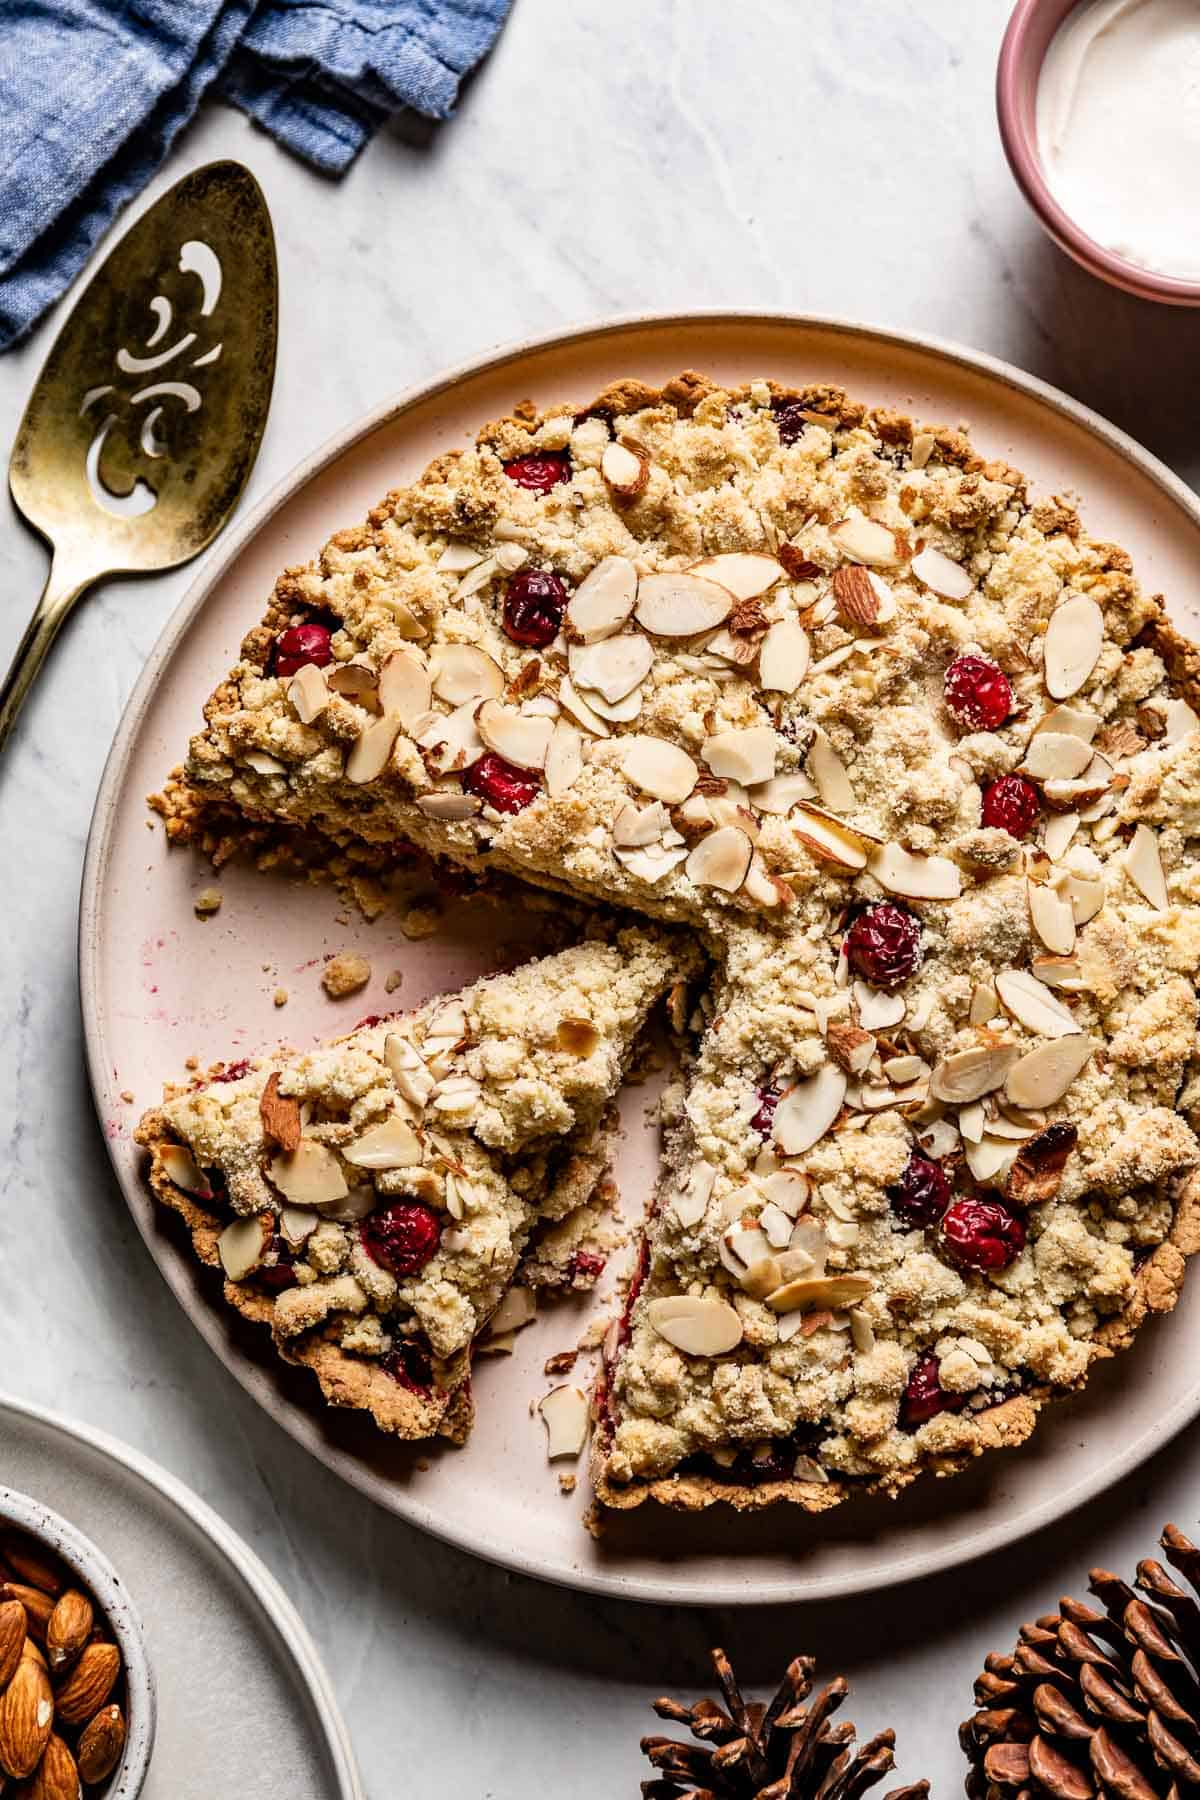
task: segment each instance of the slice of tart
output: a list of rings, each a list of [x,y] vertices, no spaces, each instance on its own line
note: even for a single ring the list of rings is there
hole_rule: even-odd
[[[460,1442],[470,1426],[470,1347],[505,1296],[533,1227],[585,1211],[606,1163],[603,1126],[638,1037],[655,1000],[695,971],[696,955],[661,932],[626,929],[607,943],[589,942],[356,1031],[304,1053],[282,1048],[167,1091],[163,1104],[143,1117],[136,1137],[150,1152],[149,1180],[157,1199],[184,1218],[199,1258],[224,1272],[224,1298],[244,1316],[269,1326],[279,1354],[314,1371],[330,1403],[366,1409],[382,1428],[412,1439],[441,1434]]]

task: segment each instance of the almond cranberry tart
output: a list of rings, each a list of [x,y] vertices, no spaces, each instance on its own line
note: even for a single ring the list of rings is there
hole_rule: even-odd
[[[1071,504],[1031,497],[1019,472],[977,456],[964,435],[856,404],[833,387],[724,389],[689,373],[656,390],[625,381],[581,411],[566,406],[498,421],[281,580],[160,803],[173,838],[213,845],[236,819],[301,831],[333,860],[416,842],[440,857],[684,925],[710,958],[697,1045],[670,1119],[664,1173],[623,1313],[608,1335],[593,1444],[596,1489],[607,1506],[798,1503],[816,1511],[869,1488],[894,1494],[923,1470],[951,1473],[984,1449],[1026,1439],[1046,1398],[1072,1389],[1176,1296],[1197,1241],[1200,747],[1195,658],[1116,546],[1090,538]],[[438,1357],[461,1355],[495,1289],[434,1343]],[[283,1200],[254,1143],[257,1214]],[[377,1378],[381,1358],[353,1335],[338,1355]],[[365,1299],[372,1334],[403,1342],[386,1306]],[[346,1282],[380,1267],[363,1240]]]

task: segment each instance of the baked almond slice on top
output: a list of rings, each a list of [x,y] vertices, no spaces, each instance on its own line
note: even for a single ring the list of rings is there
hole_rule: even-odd
[[[226,1300],[246,1317],[269,1326],[280,1355],[313,1369],[329,1402],[368,1410],[380,1427],[407,1438],[465,1437],[472,1417],[467,1378],[472,1344],[506,1295],[534,1225],[563,1218],[589,1201],[606,1164],[603,1123],[648,1015],[658,998],[695,970],[695,954],[663,933],[631,929],[491,978],[302,1053],[279,1049],[166,1091],[164,1102],[142,1118],[136,1137],[150,1152],[149,1180],[157,1199],[183,1217],[200,1260],[224,1271]]]

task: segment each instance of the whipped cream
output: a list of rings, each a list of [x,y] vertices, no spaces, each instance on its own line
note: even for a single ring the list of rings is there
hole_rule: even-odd
[[[1186,280],[1200,280],[1200,0],[1086,0],[1068,15],[1049,47],[1039,81],[1036,118],[1039,150],[1048,187],[1064,211],[1100,246],[1149,271]]]

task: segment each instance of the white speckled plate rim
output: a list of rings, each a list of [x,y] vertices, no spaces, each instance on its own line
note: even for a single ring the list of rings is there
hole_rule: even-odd
[[[340,1800],[365,1800],[348,1731],[340,1713],[329,1678],[310,1635],[289,1597],[262,1561],[213,1509],[174,1475],[129,1445],[55,1412],[0,1392],[0,1438],[5,1418],[21,1417],[67,1441],[81,1444],[105,1457],[118,1469],[156,1492],[214,1546],[271,1626],[291,1667],[295,1685],[305,1693],[316,1725],[325,1744]]]
[[[410,1457],[400,1478],[388,1462],[393,1450],[348,1446],[326,1410],[286,1389],[278,1368],[243,1349],[222,1309],[199,1290],[195,1265],[160,1228],[118,1103],[123,1044],[107,991],[116,952],[107,890],[122,804],[140,811],[143,793],[128,788],[131,764],[160,681],[203,609],[279,515],[309,484],[368,453],[367,439],[389,427],[402,438],[409,414],[441,443],[445,427],[433,404],[454,410],[458,393],[501,383],[509,407],[533,389],[540,402],[588,398],[609,380],[633,374],[663,379],[690,365],[732,381],[770,373],[784,380],[845,379],[858,398],[902,405],[915,369],[946,402],[940,411],[978,407],[1025,430],[1023,460],[972,419],[984,455],[1007,455],[1033,474],[1044,442],[1056,446],[1049,477],[1059,487],[1089,463],[1082,501],[1092,531],[1127,544],[1141,573],[1176,595],[1200,586],[1200,502],[1181,480],[1122,431],[1056,389],[996,359],[932,338],[833,319],[778,313],[715,311],[621,319],[498,350],[391,401],[335,436],[294,470],[216,549],[169,621],[132,694],[101,780],[83,873],[80,914],[80,988],[90,1079],[114,1169],[144,1240],[190,1318],[238,1380],[294,1438],[359,1489],[427,1532],[517,1571],[590,1591],[673,1604],[756,1603],[830,1597],[868,1590],[968,1561],[1057,1519],[1134,1469],[1200,1411],[1200,1305],[1195,1278],[1173,1318],[1151,1324],[1132,1351],[1095,1372],[1086,1394],[1048,1409],[1032,1442],[1020,1451],[991,1455],[951,1483],[923,1480],[897,1503],[856,1501],[815,1522],[786,1511],[739,1520],[720,1507],[699,1520],[646,1508],[615,1521],[599,1544],[581,1528],[586,1476],[570,1509],[541,1465],[537,1439],[517,1450],[512,1443],[547,1351],[563,1345],[533,1327],[502,1374],[518,1395],[501,1402],[502,1383],[488,1375],[479,1425],[467,1451],[436,1453],[434,1473],[416,1477]],[[312,553],[321,537],[286,538],[277,567]],[[238,598],[240,630],[258,619],[265,591]],[[173,755],[178,756],[199,714],[181,711]],[[223,674],[223,665],[203,668],[195,692],[206,692]],[[406,453],[395,480],[415,475],[430,449],[414,460]],[[157,1065],[156,1080],[178,1073],[180,1059]],[[351,508],[337,523],[350,525],[362,512]],[[423,945],[403,952],[419,964]],[[503,1423],[487,1411],[508,1405]],[[185,930],[180,898],[173,916]]]

